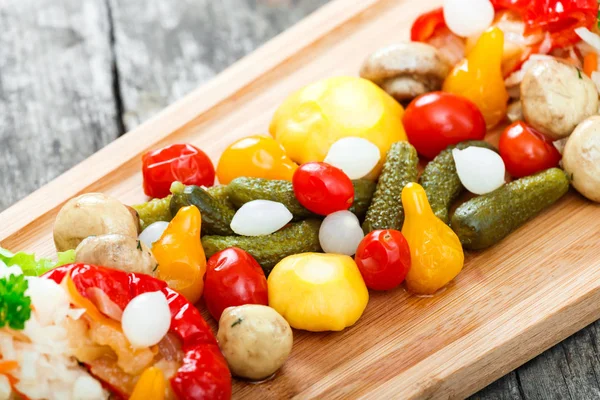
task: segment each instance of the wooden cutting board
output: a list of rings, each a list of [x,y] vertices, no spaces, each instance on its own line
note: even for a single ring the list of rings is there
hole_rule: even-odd
[[[409,295],[402,289],[383,293],[372,292],[366,312],[356,325],[340,333],[315,333],[296,332],[292,356],[275,379],[258,385],[241,382],[234,383],[234,397],[259,399],[310,398],[460,398],[471,394],[600,317],[600,206],[590,203],[575,193],[569,195],[495,247],[483,252],[467,254],[464,270],[445,292],[434,297],[422,298]],[[363,58],[370,52],[384,45],[407,39],[412,21],[421,13],[440,5],[438,0],[401,1],[397,0],[336,0],[242,60],[202,87],[138,128],[124,136],[0,215],[0,244],[8,249],[34,251],[42,257],[54,254],[51,232],[54,218],[61,205],[71,197],[85,192],[100,191],[117,197],[127,204],[143,201],[140,157],[146,150],[174,142],[190,142],[204,149],[216,163],[222,150],[234,140],[251,134],[265,133],[274,108],[293,90],[321,78],[339,75],[356,75]]]

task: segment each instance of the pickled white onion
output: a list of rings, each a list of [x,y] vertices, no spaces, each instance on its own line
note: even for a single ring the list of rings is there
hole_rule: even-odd
[[[482,195],[494,191],[504,184],[505,172],[505,166],[503,161],[499,154],[491,150],[484,148],[472,146],[463,150],[455,149],[452,152],[459,178],[464,187],[472,193]]]
[[[484,32],[492,24],[495,14],[493,4],[488,0],[445,0],[443,6],[443,13],[446,24],[452,32],[459,36],[465,37]]]

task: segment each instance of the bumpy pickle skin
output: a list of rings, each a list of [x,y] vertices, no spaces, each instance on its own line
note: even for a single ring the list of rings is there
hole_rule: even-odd
[[[418,157],[415,148],[407,142],[395,142],[386,155],[386,159],[370,205],[366,214],[365,220],[362,226],[365,233],[380,229],[392,229],[401,230],[404,219],[404,215],[403,206],[401,200],[401,194],[403,189],[408,183],[417,181],[418,169]]]
[[[459,206],[452,217],[451,226],[458,236],[462,244],[466,249],[479,250],[487,248],[499,242],[530,219],[560,199],[568,191],[569,183],[567,176],[561,169],[552,168],[540,173],[513,181],[490,193],[472,199]]]
[[[452,154],[452,149],[457,148],[461,150],[473,146],[486,148],[494,151],[498,151],[490,144],[483,141],[468,141],[450,146],[444,150],[430,162],[428,163],[418,181],[426,191],[428,200],[435,215],[448,225],[450,221],[449,211],[452,204],[460,195],[464,191],[464,187],[461,183],[457,173],[455,163]]]
[[[176,215],[177,211],[183,207],[192,205],[197,207],[200,211],[202,216],[202,235],[235,235],[230,226],[232,218],[235,214],[235,210],[231,208],[224,203],[216,199],[204,188],[197,186],[186,186],[181,193],[174,193],[170,203],[170,208],[172,215]]]
[[[202,238],[202,242],[207,258],[220,251],[230,247],[237,247],[246,251],[253,256],[260,265],[267,276],[275,265],[285,257],[295,254],[310,252],[320,252],[319,231],[321,220],[311,219],[291,224],[289,226],[269,235],[249,237],[241,236],[206,236]]]

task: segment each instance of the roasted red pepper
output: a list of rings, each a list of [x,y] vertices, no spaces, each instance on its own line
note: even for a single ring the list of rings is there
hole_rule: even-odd
[[[446,27],[446,25],[443,14],[443,10],[441,7],[420,15],[414,22],[411,28],[411,40],[414,41],[424,42],[431,38],[437,30]]]
[[[192,145],[188,144],[173,144],[160,149],[147,152],[142,158],[143,164],[143,185],[145,194],[154,198],[162,198],[169,195],[171,184],[176,181],[182,182],[186,185],[211,186],[214,184],[215,176],[215,169],[210,159],[203,151]]]
[[[231,395],[231,376],[226,362],[221,353],[213,333],[197,309],[182,296],[169,288],[165,282],[146,275],[130,273],[86,264],[73,264],[59,267],[43,276],[60,284],[68,274],[81,296],[87,297],[88,289],[95,288],[101,289],[122,311],[132,299],[145,292],[160,291],[165,295],[169,303],[172,317],[169,331],[182,341],[183,363],[176,373],[170,380],[171,387],[176,396],[182,400],[207,399],[229,399]]]
[[[550,34],[551,44],[552,48],[559,48],[571,45],[581,40],[574,31],[577,27],[585,27],[590,28],[596,23],[598,15],[598,4],[597,0],[491,0],[496,10],[508,9],[519,13],[525,23],[526,29],[525,34],[531,33],[536,30],[541,30]]]
[[[550,46],[548,50],[566,47],[581,40],[574,31],[577,27],[585,27],[590,28],[596,23],[598,15],[598,0],[490,0],[496,10],[511,10],[520,15],[525,24],[525,35],[546,32],[550,35]],[[419,16],[415,21],[411,29],[411,40],[424,42],[446,27],[442,7]],[[532,52],[538,51],[536,46]]]

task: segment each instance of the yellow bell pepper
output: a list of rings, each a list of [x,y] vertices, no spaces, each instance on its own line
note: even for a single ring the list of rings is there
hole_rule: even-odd
[[[274,138],[283,145],[288,156],[294,161],[300,164],[313,161],[323,161],[327,154],[331,145],[341,138],[350,136],[365,138],[379,147],[381,154],[385,155],[393,143],[407,139],[402,123],[403,107],[379,87],[367,80],[355,77],[337,77],[322,80],[307,86],[288,97],[276,111],[269,129]],[[378,176],[385,157],[382,157],[380,164],[373,172],[374,177]]]
[[[279,262],[273,269],[268,278],[268,289],[269,305],[282,315],[293,328],[317,332],[322,331],[339,331],[354,324],[361,316],[367,305],[369,295],[364,281],[356,264],[352,258],[344,255],[313,253],[303,253],[290,256]]]
[[[143,372],[138,381],[130,398],[130,400],[164,400],[165,396],[166,383],[163,371],[155,367],[150,367]]]
[[[446,79],[443,85],[444,91],[464,96],[477,105],[484,117],[488,128],[495,126],[505,117],[509,95],[506,89],[502,73],[502,66],[504,42],[504,33],[497,27],[492,27],[482,34],[471,51],[464,60],[456,65]]]
[[[216,169],[216,174],[221,184],[227,184],[237,177],[252,177],[279,180],[287,180],[291,181],[294,173],[298,166],[286,154],[282,146],[270,136],[257,135],[241,139],[231,144],[222,154]]]
[[[446,285],[458,275],[462,269],[464,262],[464,253],[459,239],[452,229],[434,214],[427,199],[424,189],[418,183],[410,183],[402,190],[402,199],[405,215],[405,219],[402,232],[408,242],[411,254],[411,266],[405,280],[408,290],[417,294],[432,294]]]
[[[168,283],[169,287],[183,295],[191,303],[197,302],[202,295],[204,282],[203,278],[206,271],[206,257],[200,240],[201,224],[201,214],[196,206],[188,206],[180,209],[170,223],[159,240],[153,244],[152,251],[158,263],[158,278]]]

